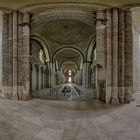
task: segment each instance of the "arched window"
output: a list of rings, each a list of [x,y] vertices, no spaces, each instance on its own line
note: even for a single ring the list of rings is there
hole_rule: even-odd
[[[39,54],[39,58],[42,63],[44,63],[44,61],[43,50],[40,50]]]
[[[94,49],[94,62],[96,59],[96,49]]]
[[[72,71],[70,69],[68,72],[69,77],[68,78],[68,82],[72,82],[72,76],[71,78],[72,74]]]
[[[71,70],[67,71],[69,72],[68,75],[71,76],[72,75],[72,71]]]
[[[72,82],[72,78],[70,77],[69,76],[68,82]]]

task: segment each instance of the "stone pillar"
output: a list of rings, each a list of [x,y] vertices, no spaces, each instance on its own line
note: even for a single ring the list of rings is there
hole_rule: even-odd
[[[43,86],[42,86],[44,90],[45,86],[45,70],[43,68],[43,80],[42,78],[43,82]]]
[[[32,91],[35,91],[36,89],[36,85],[37,87],[36,82],[37,79],[36,74],[36,70],[34,66],[32,68]]]
[[[46,84],[47,87],[51,87],[52,82],[51,81],[52,70],[52,66],[51,65],[53,64],[48,62],[46,68],[47,66],[46,71],[46,82],[47,86]]]
[[[55,77],[56,79],[56,85],[59,85],[61,81],[59,80],[61,80],[60,77],[60,71],[57,70],[56,73]]]
[[[106,11],[106,17],[107,21],[106,30],[106,61],[107,59],[106,64],[106,103],[110,103],[111,102],[112,90],[112,21],[111,17],[112,17],[111,11],[110,9]]]
[[[4,12],[0,11],[0,97],[4,97],[3,91],[2,80],[2,45],[3,47],[2,42],[2,37],[3,23],[3,13]]]
[[[97,71],[96,66],[96,62],[95,61],[93,62],[91,68],[92,66],[91,70],[92,68],[92,73],[91,77],[92,75],[91,80],[91,84],[92,88],[96,89],[97,88],[96,85],[97,81],[97,78],[96,69]]]
[[[119,22],[118,17],[118,9],[116,8],[114,8],[112,12],[113,12],[112,15],[112,46],[113,44],[112,53],[112,67],[113,65],[112,74],[112,104],[117,104],[119,103],[118,94],[118,44],[119,46],[118,41],[118,27],[119,29],[118,22]]]
[[[18,59],[17,61],[18,55],[18,13],[19,12],[15,11],[13,13],[13,92],[12,99],[19,99],[18,92],[18,84],[17,86],[18,78],[17,80],[18,73],[17,69],[18,65],[18,61],[17,63]]]
[[[76,80],[78,85],[81,85],[82,83],[82,71],[80,69],[78,72],[77,70]]]
[[[118,84],[119,88],[119,99],[122,104],[124,101],[124,54],[125,38],[125,23],[124,12],[123,10],[119,10],[119,86]]]
[[[18,46],[18,67],[19,65],[18,70],[18,89],[19,99],[21,99],[25,100],[30,98],[30,64],[29,66],[30,58],[30,28],[28,24],[24,25],[19,25],[17,26],[21,26],[23,35],[22,34],[23,44]],[[30,14],[28,13],[24,13],[23,16],[23,23],[30,23]],[[22,24],[21,22],[20,24]]]
[[[12,48],[11,41],[12,37],[11,36],[11,32],[12,28],[11,27],[12,21],[11,14],[7,14],[3,12],[1,12],[1,25],[0,23],[1,29],[1,49],[0,47],[1,51],[1,67],[0,65],[1,69],[1,91],[2,97],[11,98],[12,96],[12,92],[13,94],[12,89],[13,91],[12,82]]]
[[[50,75],[51,79],[50,77],[51,87],[54,87],[55,83],[55,64],[54,63],[50,63]]]
[[[96,47],[97,59],[96,61],[98,69],[98,90],[97,88],[98,92],[97,90],[98,94],[97,97],[101,100],[105,102],[107,101],[105,101],[106,95],[105,95],[106,93],[106,88],[105,90],[106,86],[105,73],[105,35],[106,37],[105,32],[105,25],[103,25],[101,21],[97,19],[105,19],[105,15],[104,11],[100,10],[102,11],[97,11],[96,18],[97,18],[96,29]]]
[[[85,64],[86,66],[85,76],[86,74],[85,79],[85,87],[88,88],[90,87],[91,83],[90,79],[91,81],[91,63],[87,61]]]
[[[125,62],[124,73],[125,79],[124,83],[125,87],[124,96],[124,101],[125,103],[129,103],[130,102],[132,98],[133,88],[133,42],[132,27],[132,14],[130,10],[126,11],[125,12],[125,23],[126,21],[125,26]]]
[[[42,81],[41,83],[42,78],[41,80],[42,74],[41,76],[42,71],[41,70],[41,66],[39,66],[39,89],[37,90],[41,90],[41,85]]]
[[[86,74],[85,76],[86,70],[86,63],[83,63],[82,74],[82,85],[84,89],[86,86],[86,81],[85,83],[86,79],[85,81],[86,77]]]
[[[44,87],[46,90],[47,86],[47,76],[46,72],[47,72],[45,68],[44,73]]]

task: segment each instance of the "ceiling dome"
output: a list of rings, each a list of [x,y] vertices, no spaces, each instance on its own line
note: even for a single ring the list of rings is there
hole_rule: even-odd
[[[72,44],[81,42],[87,39],[93,34],[94,30],[94,28],[90,26],[85,23],[82,22],[77,20],[71,19],[58,19],[60,20],[56,20],[48,22],[44,24],[42,24],[34,30],[38,30],[42,36],[45,36],[47,40],[49,40],[53,42],[64,44]]]

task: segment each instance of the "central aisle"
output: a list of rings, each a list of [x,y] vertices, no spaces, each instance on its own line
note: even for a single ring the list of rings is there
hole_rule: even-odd
[[[36,96],[34,97],[37,97],[42,99],[59,100],[69,100],[67,101],[76,100],[78,101],[83,100],[96,99],[96,90],[92,88],[84,88],[81,86],[76,85],[72,83],[66,83],[68,84],[64,84],[57,86],[53,87],[53,88],[41,90],[37,92],[32,93]]]

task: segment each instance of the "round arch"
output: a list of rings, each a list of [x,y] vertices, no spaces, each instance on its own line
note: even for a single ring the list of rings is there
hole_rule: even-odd
[[[54,61],[54,60],[57,55],[58,54],[64,50],[72,50],[78,53],[78,55],[79,53],[82,59],[83,62],[84,60],[84,56],[82,52],[78,49],[72,46],[65,46],[63,47],[62,47],[58,49],[53,53],[52,57],[51,61],[52,60],[53,63]]]
[[[60,66],[60,69],[63,65],[64,64],[67,62],[73,62],[77,67],[78,70],[79,68],[79,67],[77,63],[78,62],[76,62],[73,60],[67,60],[63,62]]]
[[[91,41],[88,48],[86,56],[87,61],[93,61],[91,59],[93,52],[93,51],[95,48],[96,41],[95,34]]]
[[[50,55],[49,50],[44,40],[43,38],[42,40],[42,37],[38,35],[31,35],[31,40],[35,40],[36,41],[42,46],[45,53],[45,55],[47,62],[50,62]]]
[[[67,71],[68,69],[75,70],[73,71],[77,72],[76,69],[70,66],[66,67],[63,69],[63,72]]]

